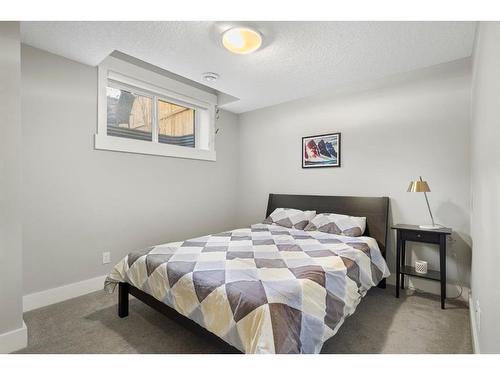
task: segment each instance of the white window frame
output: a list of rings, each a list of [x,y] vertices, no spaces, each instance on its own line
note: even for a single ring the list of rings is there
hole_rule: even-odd
[[[108,56],[98,67],[98,127],[95,136],[95,149],[144,154],[212,161],[216,161],[215,140],[215,110],[217,103],[216,95],[116,58]],[[117,88],[122,87],[153,98],[152,129],[152,141],[138,140],[107,135],[107,102],[106,89],[109,85]],[[195,148],[163,143],[158,143],[156,100],[161,100],[187,107],[195,110]]]

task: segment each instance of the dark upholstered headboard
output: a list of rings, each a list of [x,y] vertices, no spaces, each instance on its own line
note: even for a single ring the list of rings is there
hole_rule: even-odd
[[[384,257],[386,253],[388,223],[389,201],[389,197],[363,197],[341,196],[325,196],[303,195],[270,194],[268,202],[266,217],[276,208],[293,208],[303,210],[314,210],[318,213],[334,213],[362,217],[366,217],[366,229],[364,235],[375,238]]]

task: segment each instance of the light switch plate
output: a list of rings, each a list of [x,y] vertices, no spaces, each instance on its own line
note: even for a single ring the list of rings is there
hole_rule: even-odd
[[[103,252],[102,255],[102,264],[107,264],[111,262],[111,257],[110,252]]]

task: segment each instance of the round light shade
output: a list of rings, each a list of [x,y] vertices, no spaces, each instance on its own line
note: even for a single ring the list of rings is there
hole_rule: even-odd
[[[228,30],[224,32],[222,38],[222,42],[225,48],[231,52],[238,54],[248,54],[253,52],[260,48],[262,44],[262,38],[261,34],[257,31],[249,28],[235,27]]]

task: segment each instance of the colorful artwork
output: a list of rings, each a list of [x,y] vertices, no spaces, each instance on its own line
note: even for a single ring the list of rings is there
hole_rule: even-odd
[[[305,137],[302,138],[302,168],[327,167],[340,167],[340,133],[332,133],[334,134],[329,134]]]

